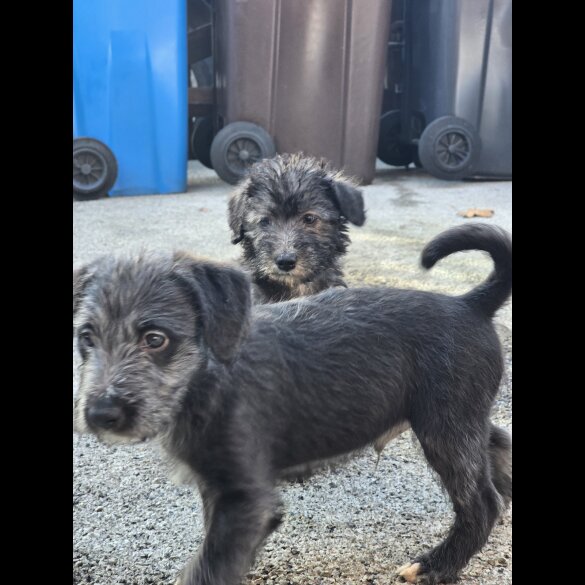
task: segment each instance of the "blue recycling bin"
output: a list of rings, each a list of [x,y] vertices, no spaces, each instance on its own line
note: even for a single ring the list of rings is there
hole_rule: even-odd
[[[73,126],[74,148],[74,192],[92,194],[127,195],[184,192],[187,186],[187,87],[187,0],[73,0]]]

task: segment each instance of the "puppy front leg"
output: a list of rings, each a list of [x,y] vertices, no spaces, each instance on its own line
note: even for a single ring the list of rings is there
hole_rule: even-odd
[[[278,524],[277,499],[272,490],[240,490],[219,495],[215,500],[210,515],[205,539],[197,555],[184,570],[176,585],[239,585],[252,564],[256,551],[262,542]]]

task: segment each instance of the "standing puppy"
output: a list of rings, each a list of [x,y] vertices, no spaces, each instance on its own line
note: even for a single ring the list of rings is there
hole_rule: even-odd
[[[380,288],[330,289],[320,294],[280,303],[250,307],[250,283],[242,271],[183,255],[122,261],[106,257],[74,273],[74,328],[82,359],[80,387],[74,406],[75,430],[94,433],[101,439],[134,441],[157,437],[173,459],[183,465],[197,483],[204,503],[206,535],[203,544],[180,578],[181,585],[239,585],[265,538],[279,525],[279,505],[275,484],[286,470],[317,460],[333,458],[385,441],[397,430],[410,425],[420,442],[427,460],[440,477],[452,501],[455,514],[453,525],[441,543],[416,557],[400,574],[408,581],[434,585],[453,582],[474,554],[482,548],[512,493],[510,436],[490,423],[490,412],[502,378],[504,360],[491,317],[510,295],[512,283],[512,245],[506,232],[480,224],[467,224],[438,235],[423,251],[422,264],[428,269],[445,256],[461,250],[478,249],[490,252],[496,267],[487,280],[464,295],[454,297],[421,291]]]
[[[347,232],[347,221],[361,227],[365,220],[363,197],[359,189],[346,177],[330,168],[325,161],[294,154],[285,154],[258,162],[230,199],[229,206],[229,224],[233,234],[232,244],[241,243],[243,248],[243,264],[250,271],[255,287],[255,301],[260,302],[275,302],[317,293],[331,287],[345,286],[340,260],[350,242]]]

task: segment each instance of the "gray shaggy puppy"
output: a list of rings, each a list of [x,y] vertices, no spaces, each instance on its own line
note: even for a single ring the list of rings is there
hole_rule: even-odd
[[[434,585],[453,582],[474,553],[482,549],[495,523],[512,496],[511,441],[507,433],[491,424],[490,413],[503,373],[502,349],[491,318],[510,295],[512,285],[512,243],[505,231],[481,224],[466,224],[441,233],[423,250],[422,265],[428,269],[445,256],[461,250],[482,249],[492,256],[496,268],[486,280],[461,297],[389,288],[330,289],[317,295],[286,302],[251,307],[250,280],[241,270],[183,255],[125,260],[103,258],[74,272],[74,330],[82,360],[80,386],[74,405],[75,430],[92,433],[102,440],[135,441],[157,437],[171,457],[197,485],[203,498],[206,533],[204,543],[178,579],[181,585],[239,585],[263,541],[279,524],[282,509],[275,484],[291,468],[357,451],[372,444],[380,448],[397,432],[410,426],[452,500],[455,517],[450,531],[436,547],[421,553],[399,572],[408,581]]]
[[[285,154],[257,162],[229,200],[229,224],[232,231],[232,243],[242,245],[243,251],[242,263],[251,274],[255,288],[254,301],[259,302],[276,302],[317,293],[331,287],[345,286],[340,260],[346,252],[349,241],[347,222],[360,226],[365,222],[363,197],[356,184],[340,172],[334,170],[324,161],[297,154]]]

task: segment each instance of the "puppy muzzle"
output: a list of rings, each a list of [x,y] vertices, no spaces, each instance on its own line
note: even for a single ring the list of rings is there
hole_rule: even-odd
[[[86,412],[86,419],[89,426],[96,430],[120,431],[126,426],[127,420],[127,416],[119,402],[114,399],[107,397],[102,397],[97,399],[94,403],[87,407]]]

